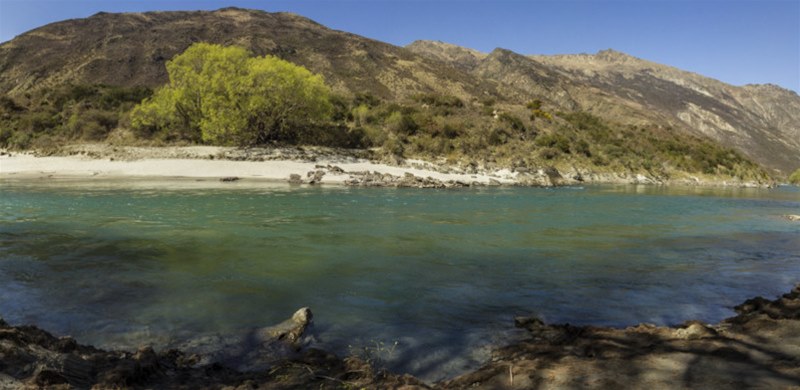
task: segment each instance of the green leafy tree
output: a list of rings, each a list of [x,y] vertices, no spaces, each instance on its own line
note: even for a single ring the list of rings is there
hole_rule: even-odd
[[[800,169],[796,169],[788,178],[789,183],[797,185],[800,185]]]
[[[321,76],[313,74],[305,68],[272,56],[253,57],[243,48],[197,43],[167,63],[169,83],[155,92],[151,98],[145,100],[132,111],[131,123],[134,128],[146,134],[162,133],[167,137],[225,145],[251,145],[272,142],[291,142],[296,140],[298,132],[317,127],[330,118],[331,111],[330,93]]]

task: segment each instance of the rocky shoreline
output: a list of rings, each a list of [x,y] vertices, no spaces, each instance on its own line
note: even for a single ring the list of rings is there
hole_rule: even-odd
[[[81,176],[151,176],[211,178],[215,177],[224,182],[252,179],[288,182],[292,184],[333,184],[362,187],[429,188],[450,188],[488,186],[524,186],[539,187],[572,186],[587,184],[635,184],[742,187],[773,187],[773,182],[752,182],[709,175],[690,175],[678,172],[670,178],[643,172],[605,172],[590,167],[560,166],[531,167],[519,162],[504,166],[491,162],[470,162],[453,163],[443,159],[427,161],[385,156],[370,150],[356,150],[315,147],[253,148],[246,149],[227,147],[193,146],[145,147],[116,146],[105,144],[64,145],[57,150],[45,152],[33,151],[23,153],[2,151],[0,157],[5,159],[0,171],[0,177],[18,177],[28,175],[41,178]]]
[[[517,317],[514,325],[529,332],[524,340],[495,350],[490,361],[477,370],[440,383],[427,384],[411,376],[385,372],[356,357],[341,358],[318,349],[302,348],[301,335],[311,321],[311,312],[304,307],[283,324],[255,330],[247,339],[257,341],[248,353],[263,354],[263,361],[247,370],[238,369],[219,357],[230,355],[231,351],[209,350],[201,353],[178,350],[157,351],[146,345],[135,351],[107,351],[79,344],[71,337],[56,337],[34,326],[11,326],[0,319],[0,389],[163,388],[188,389],[280,389],[303,388],[337,389],[346,388],[440,389],[617,388],[786,388],[800,386],[800,288],[799,284],[790,292],[774,300],[757,297],[735,307],[737,315],[713,326],[692,320],[674,328],[643,324],[623,329],[591,326],[549,325],[533,317]]]

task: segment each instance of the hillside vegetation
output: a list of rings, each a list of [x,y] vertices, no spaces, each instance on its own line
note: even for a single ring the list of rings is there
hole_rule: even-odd
[[[51,149],[70,141],[105,141],[113,130],[127,127],[129,114],[133,107],[152,94],[152,89],[145,87],[121,87],[101,85],[64,85],[49,91],[44,91],[28,95],[26,99],[21,101],[5,96],[0,97],[0,145],[12,149]]]
[[[302,67],[271,56],[255,57],[242,48],[201,43],[192,46],[166,64],[170,78],[170,83],[156,89],[95,86],[69,86],[33,99],[34,105],[26,108],[7,96],[3,101],[2,118],[5,130],[0,136],[2,145],[13,148],[52,148],[57,145],[78,140],[106,140],[112,132],[128,134],[127,142],[173,143],[178,142],[241,146],[309,144],[334,147],[376,148],[386,156],[444,159],[451,164],[508,167],[519,170],[553,166],[582,168],[613,172],[641,172],[657,178],[667,179],[675,172],[701,173],[734,177],[743,180],[763,180],[767,177],[758,167],[735,151],[721,147],[707,140],[658,126],[636,126],[615,124],[588,113],[552,111],[542,100],[531,100],[523,108],[498,104],[491,98],[476,104],[449,95],[419,94],[397,101],[386,101],[369,94],[357,94],[351,98],[335,95],[319,76]]]
[[[762,180],[768,175],[752,161],[756,160],[782,176],[800,166],[793,110],[800,100],[786,91],[755,87],[738,88],[611,51],[579,58],[527,57],[500,48],[488,54],[441,43],[419,42],[403,48],[329,29],[297,15],[226,8],[218,11],[105,14],[47,25],[0,45],[0,146],[52,150],[67,142],[102,141],[123,144],[317,145],[350,148],[374,148],[379,156],[420,157],[462,165],[518,169],[573,168],[603,172],[641,173],[664,179],[681,173],[718,175],[745,180]],[[283,68],[285,73],[318,80],[307,97],[318,97],[316,103],[291,109],[295,116],[274,121],[279,100],[265,98],[280,81],[263,82],[272,73],[254,69],[259,61]],[[179,58],[195,41],[236,52],[236,59],[205,86],[196,83],[198,74],[176,85]],[[186,98],[203,87],[203,93],[217,90],[216,103],[193,107]]]
[[[788,177],[788,182],[792,184],[799,185],[800,185],[800,169],[799,169],[794,172]]]

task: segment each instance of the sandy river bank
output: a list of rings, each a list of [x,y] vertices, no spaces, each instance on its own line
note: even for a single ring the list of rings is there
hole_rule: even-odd
[[[369,150],[349,150],[309,147],[243,149],[228,147],[201,146],[135,147],[103,144],[66,145],[51,153],[0,151],[0,178],[161,178],[228,179],[255,181],[292,182],[298,184],[328,184],[339,185],[435,188],[492,185],[553,186],[592,184],[669,184],[701,186],[763,187],[772,183],[753,183],[710,176],[681,174],[667,179],[634,172],[602,172],[571,166],[567,167],[511,168],[488,163],[450,164],[445,160],[428,161],[390,157],[379,158]]]

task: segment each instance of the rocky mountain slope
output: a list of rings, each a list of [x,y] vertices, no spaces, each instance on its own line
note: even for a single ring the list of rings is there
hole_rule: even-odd
[[[592,55],[526,56],[499,48],[488,54],[440,42],[418,41],[404,48],[331,29],[298,15],[228,8],[216,11],[131,13],[127,14],[100,13],[85,19],[68,20],[37,28],[0,45],[0,94],[24,103],[26,97],[67,84],[158,87],[167,81],[165,62],[197,41],[244,46],[257,55],[272,54],[322,74],[336,92],[349,96],[365,93],[390,102],[401,102],[424,93],[454,96],[466,103],[465,110],[480,111],[485,101],[497,101],[496,109],[522,115],[525,104],[538,98],[548,112],[588,112],[612,123],[686,133],[704,137],[738,150],[782,177],[800,167],[800,95],[772,85],[732,86],[718,81],[609,50]],[[538,121],[539,130],[556,131],[564,123],[557,121],[548,124]]]
[[[519,97],[532,95],[544,97],[560,109],[588,111],[603,118],[623,123],[637,124],[654,123],[708,137],[726,146],[740,150],[761,164],[787,174],[800,165],[800,96],[793,92],[773,85],[751,85],[737,87],[690,72],[644,60],[611,49],[592,54],[545,56],[526,56],[498,48],[488,55],[437,42],[414,42],[407,49],[429,58],[449,63],[458,68],[468,70],[478,77],[500,82],[508,95]]]

